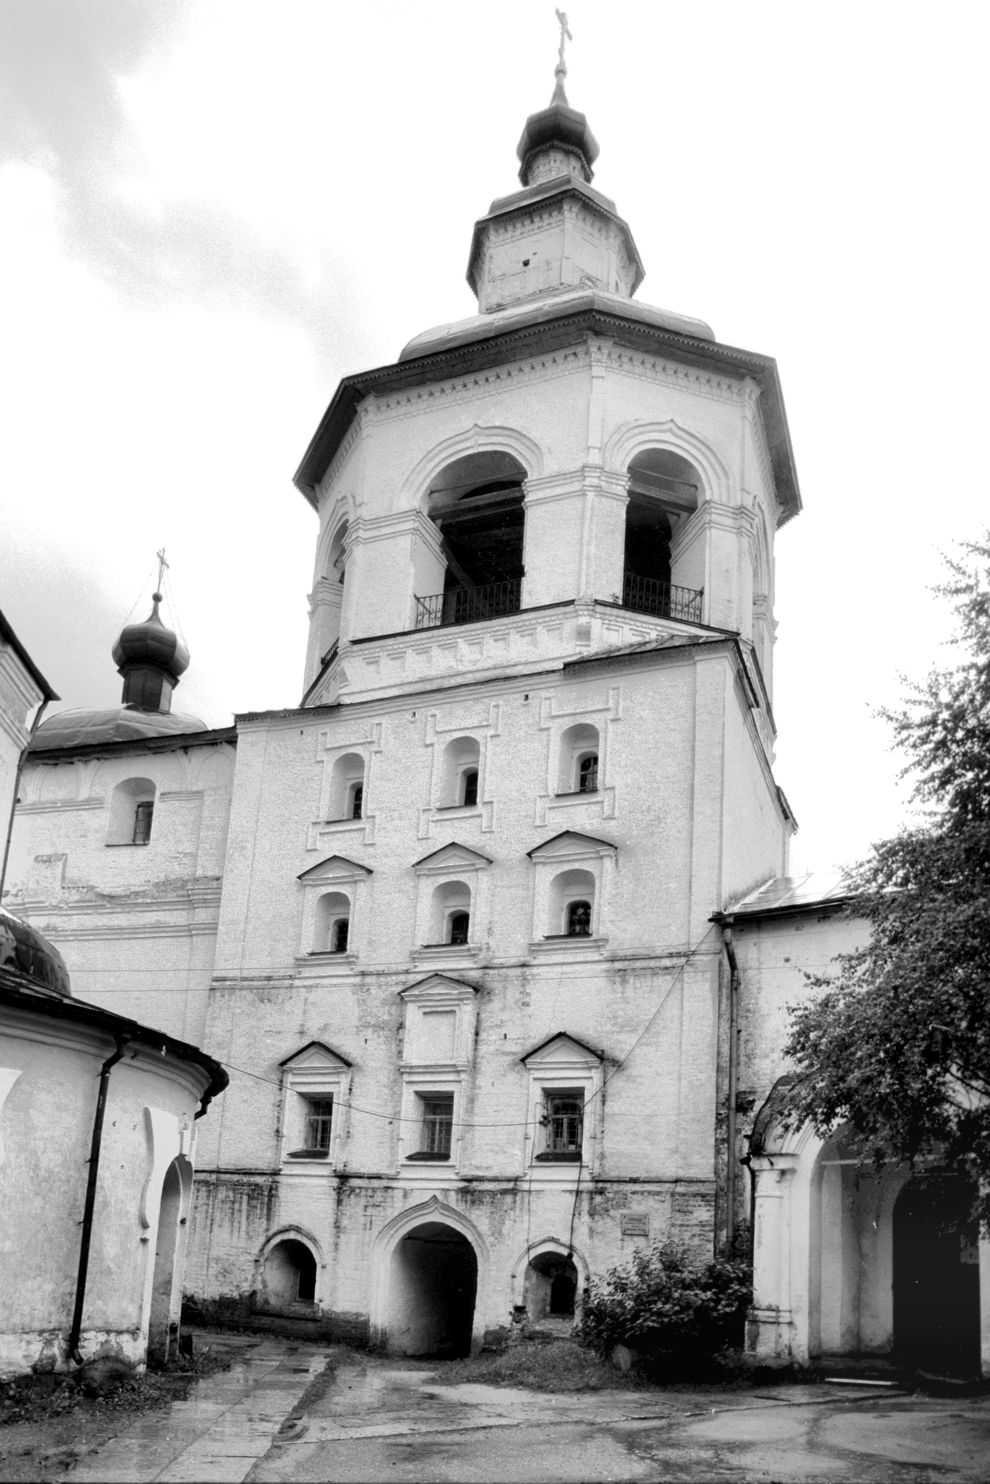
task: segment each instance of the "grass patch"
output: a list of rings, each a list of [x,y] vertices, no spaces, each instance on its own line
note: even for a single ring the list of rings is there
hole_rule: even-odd
[[[591,1351],[567,1338],[543,1343],[528,1342],[515,1345],[501,1352],[436,1364],[436,1380],[445,1386],[472,1383],[521,1388],[551,1392],[569,1392],[614,1389],[634,1389],[635,1385],[611,1366],[600,1362]]]

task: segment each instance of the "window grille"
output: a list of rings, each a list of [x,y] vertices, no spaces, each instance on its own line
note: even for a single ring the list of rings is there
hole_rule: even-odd
[[[453,1116],[453,1094],[423,1098],[422,1152],[445,1158],[450,1156]]]
[[[598,788],[598,754],[589,754],[581,758],[579,766],[578,785],[578,792],[595,792]]]
[[[335,921],[332,926],[331,934],[330,951],[334,953],[343,953],[347,951],[349,932],[349,922],[347,918],[342,918]]]
[[[333,1097],[329,1098],[309,1100],[308,1111],[305,1121],[305,1146],[307,1150],[324,1152],[329,1152],[333,1109]]]
[[[141,801],[136,804],[135,809],[132,837],[132,844],[149,844],[151,832],[154,808],[154,801]]]
[[[465,912],[456,912],[451,915],[449,922],[449,944],[454,945],[463,945],[468,943],[470,918],[469,913]]]
[[[352,788],[350,818],[358,820],[362,818],[363,800],[363,784],[357,784]]]
[[[463,774],[462,787],[462,802],[464,806],[477,805],[478,789],[478,769],[470,769]]]
[[[581,1098],[572,1093],[547,1093],[546,1098],[546,1111],[545,1118],[547,1134],[546,1150],[549,1155],[580,1157],[582,1144],[583,1102]]]
[[[566,936],[591,936],[591,903],[586,900],[577,900],[568,904],[566,915]]]

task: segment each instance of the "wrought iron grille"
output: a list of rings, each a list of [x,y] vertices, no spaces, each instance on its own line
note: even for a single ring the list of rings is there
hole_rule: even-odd
[[[627,574],[624,581],[623,594],[623,606],[635,611],[697,623],[702,622],[702,608],[703,590],[696,591],[654,579]]]
[[[457,587],[440,594],[417,598],[416,629],[447,626],[480,621],[519,612],[521,600],[521,577],[483,586]]]

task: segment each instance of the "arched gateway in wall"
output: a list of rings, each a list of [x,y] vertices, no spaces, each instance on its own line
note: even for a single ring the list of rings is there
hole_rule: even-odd
[[[434,1197],[391,1220],[375,1240],[372,1262],[371,1341],[395,1354],[454,1356],[467,1355],[480,1347],[484,1326],[479,1316],[479,1298],[487,1290],[488,1252],[478,1230],[463,1215]]]
[[[780,1078],[757,1116],[750,1140],[749,1168],[753,1184],[754,1294],[746,1345],[753,1357],[768,1362],[835,1362],[844,1357],[875,1356],[909,1368],[953,1376],[973,1376],[990,1369],[990,1333],[981,1333],[981,1292],[990,1294],[990,1242],[980,1242],[972,1213],[975,1188],[961,1177],[934,1169],[914,1173],[904,1165],[876,1169],[860,1163],[844,1127],[822,1140],[809,1124],[796,1128],[786,1122],[783,1101],[790,1078]]]

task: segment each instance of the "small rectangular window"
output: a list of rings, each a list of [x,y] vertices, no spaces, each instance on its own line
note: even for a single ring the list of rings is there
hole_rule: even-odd
[[[132,839],[133,844],[147,844],[150,840],[154,807],[153,801],[141,801],[136,804],[135,809]]]
[[[421,1136],[421,1151],[439,1158],[448,1158],[451,1150],[453,1115],[453,1094],[434,1094],[422,1097],[423,1116]]]
[[[317,1099],[307,1099],[308,1106],[304,1126],[304,1141],[305,1151],[318,1154],[325,1154],[329,1151],[333,1116],[333,1097]]]
[[[580,1160],[582,1149],[583,1115],[583,1097],[577,1092],[546,1093],[544,1106],[545,1152],[542,1158],[564,1160]]]

